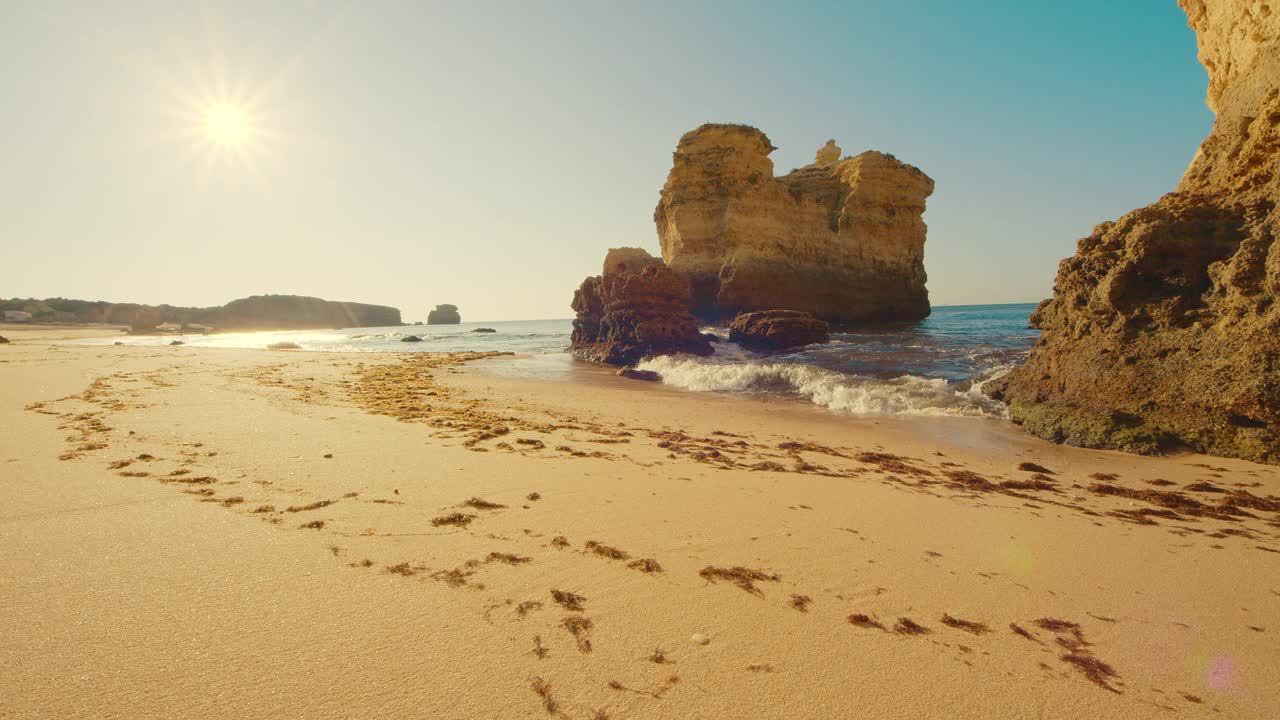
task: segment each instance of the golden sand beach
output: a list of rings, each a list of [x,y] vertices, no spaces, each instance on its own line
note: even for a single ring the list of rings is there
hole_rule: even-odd
[[[690,395],[599,373],[574,383],[510,378],[486,370],[510,359],[421,353],[352,354],[67,345],[58,341],[103,331],[4,327],[13,343],[0,349],[0,493],[3,718],[396,718],[1275,717],[1280,701],[1275,633],[1280,632],[1280,473],[1273,467],[1196,456],[1146,457],[1057,446],[1017,434],[999,422],[963,418],[878,420],[835,416],[798,403]]]

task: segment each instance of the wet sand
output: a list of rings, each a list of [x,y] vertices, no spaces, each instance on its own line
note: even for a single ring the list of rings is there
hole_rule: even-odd
[[[0,716],[20,718],[403,718],[816,718],[849,717],[1023,718],[1274,717],[1280,714],[1280,537],[1280,468],[1192,455],[1150,458],[1050,445],[992,420],[840,417],[799,403],[692,394],[588,371],[572,382],[494,374],[506,358],[58,345],[53,341],[102,331],[1,326],[0,362],[0,540],[5,548],[0,600]]]

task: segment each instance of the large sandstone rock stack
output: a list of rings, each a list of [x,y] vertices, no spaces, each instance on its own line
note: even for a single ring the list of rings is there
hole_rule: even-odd
[[[682,136],[674,155],[674,162],[654,214],[665,264],[691,279],[695,315],[712,322],[730,319],[740,312],[779,308],[803,311],[833,323],[922,319],[930,313],[923,259],[926,228],[921,216],[935,184],[925,173],[886,154],[871,151],[845,160],[833,140],[818,151],[814,163],[777,178],[769,154],[775,149],[762,131],[743,125],[707,124]]]
[[[605,258],[603,275],[587,278],[575,293],[572,304],[577,316],[573,324],[571,352],[581,359],[618,365],[630,365],[648,357],[679,352],[706,355],[712,351],[709,341],[699,333],[697,321],[688,311],[690,300],[688,281],[641,248],[611,249]]]
[[[1152,205],[1097,227],[1059,267],[1053,298],[1032,316],[1044,334],[1026,364],[991,386],[992,395],[1008,402],[1014,419],[1036,435],[1073,444],[1147,452],[1182,446],[1214,454],[1280,463],[1280,241],[1280,172],[1280,6],[1261,0],[1180,0],[1198,37],[1199,57],[1209,73],[1208,103],[1217,119],[1175,192]]]

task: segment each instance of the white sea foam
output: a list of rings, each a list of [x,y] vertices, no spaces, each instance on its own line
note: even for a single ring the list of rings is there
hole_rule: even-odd
[[[879,415],[945,415],[1004,418],[1008,416],[1005,405],[982,394],[982,385],[997,375],[991,374],[984,381],[954,385],[943,379],[904,375],[889,380],[837,372],[806,364],[769,362],[728,343],[721,343],[711,357],[667,356],[654,358],[637,365],[641,369],[655,371],[662,375],[664,383],[693,391],[731,392],[764,392],[797,396],[829,409],[856,414]]]

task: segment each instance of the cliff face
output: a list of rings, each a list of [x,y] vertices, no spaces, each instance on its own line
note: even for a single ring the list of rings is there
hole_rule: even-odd
[[[211,324],[220,329],[287,329],[392,326],[400,324],[400,312],[396,308],[358,303],[330,301],[305,296],[265,295],[234,300],[223,307]]]
[[[688,280],[639,248],[610,249],[605,258],[603,275],[586,278],[574,295],[572,306],[576,313],[571,340],[571,352],[580,359],[618,365],[629,365],[651,356],[682,352],[703,355],[711,354],[710,342],[699,333],[697,321],[688,311],[690,297]]]
[[[1008,402],[1014,419],[1036,435],[1073,444],[1148,452],[1183,446],[1214,454],[1280,463],[1280,254],[1280,210],[1280,10],[1261,0],[1180,0],[1198,40],[1200,58],[1209,74],[1208,104],[1218,117],[1175,192],[1147,207],[1097,227],[1060,266],[1052,300],[1038,308],[1032,320],[1045,332],[1025,365],[990,386],[992,395]]]
[[[282,295],[266,295],[237,299],[222,307],[194,308],[165,305],[154,306],[54,298],[43,300],[14,300],[0,302],[0,309],[27,309],[37,321],[97,323],[130,323],[141,330],[163,323],[189,324],[194,323],[211,326],[221,330],[290,329],[390,326],[400,325],[400,312],[396,308],[367,304],[328,301],[313,297]]]
[[[763,132],[746,126],[707,124],[682,136],[654,216],[666,265],[691,279],[694,313],[707,321],[721,321],[744,311],[781,308],[808,312],[819,318],[836,323],[921,319],[930,313],[923,259],[926,228],[921,216],[935,184],[922,171],[874,151],[841,160],[841,150],[831,141],[817,152],[814,163],[777,178],[768,155],[775,149]]]

